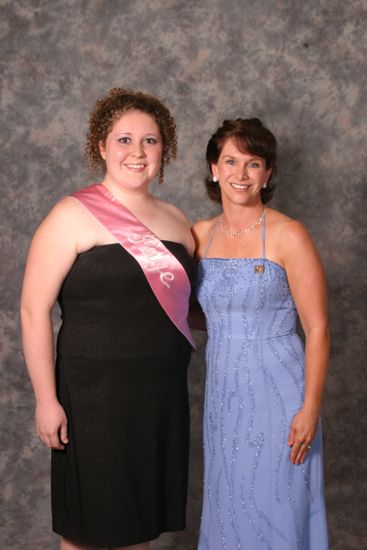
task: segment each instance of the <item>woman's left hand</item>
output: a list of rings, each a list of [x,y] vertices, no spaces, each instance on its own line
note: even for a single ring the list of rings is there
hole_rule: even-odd
[[[291,447],[290,460],[293,464],[299,464],[303,463],[307,455],[310,450],[313,439],[316,432],[319,416],[319,412],[311,411],[302,408],[295,416],[292,421],[288,438],[288,445]]]

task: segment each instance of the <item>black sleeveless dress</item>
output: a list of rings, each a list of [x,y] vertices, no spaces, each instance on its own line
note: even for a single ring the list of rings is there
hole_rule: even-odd
[[[155,539],[161,532],[184,529],[187,487],[189,432],[189,418],[187,384],[187,368],[191,353],[191,346],[165,313],[152,292],[140,267],[133,257],[117,243],[96,247],[79,255],[65,280],[59,295],[63,323],[58,336],[56,370],[58,396],[68,416],[69,443],[64,451],[52,451],[52,511],[54,532],[81,543],[99,547],[112,547],[132,545]],[[181,244],[164,240],[165,245],[183,265],[193,286],[196,273],[195,263]]]

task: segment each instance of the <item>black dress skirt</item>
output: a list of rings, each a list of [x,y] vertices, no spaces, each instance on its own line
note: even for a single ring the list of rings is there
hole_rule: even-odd
[[[118,244],[98,246],[78,256],[64,283],[59,296],[63,322],[58,338],[56,372],[59,399],[67,414],[69,441],[64,451],[52,451],[52,510],[54,531],[67,538],[96,547],[116,547],[136,544],[155,539],[161,532],[184,529],[187,488],[189,435],[189,416],[187,386],[187,368],[191,353],[191,346],[165,313],[152,292],[138,263]],[[195,264],[181,244],[165,241],[165,245],[181,262],[192,283],[196,273]]]

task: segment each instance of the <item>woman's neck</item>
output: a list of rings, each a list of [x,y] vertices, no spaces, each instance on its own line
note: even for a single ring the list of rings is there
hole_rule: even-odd
[[[106,178],[100,183],[107,188],[118,201],[128,208],[133,207],[131,208],[137,209],[144,208],[150,205],[154,202],[154,197],[149,193],[148,189],[144,188],[132,189],[122,187],[112,181]]]
[[[240,205],[231,203],[227,204],[223,204],[223,208],[222,221],[226,228],[232,231],[241,231],[245,226],[249,226],[260,218],[264,209],[264,204],[260,201],[252,205]]]

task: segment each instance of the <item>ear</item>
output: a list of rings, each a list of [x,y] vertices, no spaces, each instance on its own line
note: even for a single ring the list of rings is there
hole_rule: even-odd
[[[103,160],[106,160],[106,154],[105,145],[103,141],[101,139],[98,144],[99,148],[99,151],[101,156]]]
[[[273,169],[271,168],[269,168],[266,172],[266,177],[265,179],[268,183],[268,181],[270,178],[272,174]]]
[[[219,178],[218,169],[217,165],[213,164],[212,163],[211,168],[212,176],[217,177],[219,181]]]

